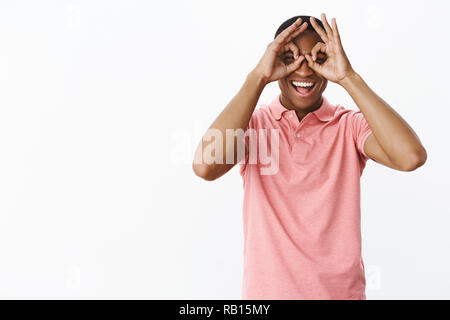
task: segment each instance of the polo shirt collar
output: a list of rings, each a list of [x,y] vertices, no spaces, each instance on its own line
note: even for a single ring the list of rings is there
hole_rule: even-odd
[[[322,94],[322,103],[320,107],[316,110],[312,112],[319,120],[326,122],[330,121],[334,117],[335,109]],[[280,100],[281,93],[270,103],[269,108],[273,117],[277,120],[281,119],[283,113],[290,110],[285,108],[281,103]]]

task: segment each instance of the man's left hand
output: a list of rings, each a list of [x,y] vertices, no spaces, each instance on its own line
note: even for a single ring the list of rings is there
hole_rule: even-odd
[[[344,51],[341,41],[335,18],[331,19],[332,27],[328,24],[325,14],[322,12],[321,17],[325,30],[319,26],[312,16],[310,20],[312,26],[322,39],[324,43],[318,42],[311,51],[311,55],[307,54],[305,56],[309,67],[330,81],[340,84],[351,75],[355,73]],[[326,61],[321,64],[316,61],[318,52],[322,52],[327,57]]]

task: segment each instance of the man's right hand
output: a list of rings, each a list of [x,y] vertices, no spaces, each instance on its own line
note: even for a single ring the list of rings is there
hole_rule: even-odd
[[[307,29],[307,21],[302,24],[302,19],[299,18],[290,26],[284,30],[275,38],[273,42],[269,43],[264,54],[253,71],[254,72],[262,77],[267,84],[285,77],[300,67],[301,62],[305,59],[303,55],[299,55],[299,51],[296,45],[291,40],[296,38],[300,34]],[[287,64],[283,61],[283,54],[290,50],[293,53],[294,59],[291,63]]]
[[[195,174],[209,182],[222,176],[241,160],[245,153],[238,154],[238,144],[245,145],[244,136],[237,135],[227,138],[227,130],[240,130],[245,131],[248,127],[257,103],[266,84],[281,79],[297,69],[304,59],[304,55],[299,55],[299,51],[295,44],[291,41],[308,27],[306,22],[300,26],[302,22],[300,18],[297,21],[278,35],[273,42],[268,45],[266,51],[258,64],[247,77],[244,83],[238,92],[210,126],[200,142],[196,150],[192,167]],[[283,61],[283,54],[291,49],[295,60],[289,64]],[[216,139],[221,139],[222,143],[216,143]]]

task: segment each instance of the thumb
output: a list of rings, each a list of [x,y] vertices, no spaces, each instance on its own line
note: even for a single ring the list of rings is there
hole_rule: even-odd
[[[313,60],[311,56],[312,55],[306,54],[305,57],[308,63],[308,66],[313,70],[317,72],[320,72],[320,65]]]

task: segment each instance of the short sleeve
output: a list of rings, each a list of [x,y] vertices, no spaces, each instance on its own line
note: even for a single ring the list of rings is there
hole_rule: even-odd
[[[372,131],[367,122],[362,112],[360,111],[354,111],[352,118],[352,124],[353,136],[355,143],[357,149],[365,161],[366,160],[370,159],[366,154],[364,150],[364,145],[367,139],[371,135]]]
[[[254,114],[253,114],[245,130],[244,139],[243,137],[245,148],[245,156],[243,160],[239,163],[239,172],[242,177],[244,176],[247,166],[249,155],[249,147],[248,130],[253,128],[254,116]]]
[[[257,138],[256,133],[256,126],[258,114],[260,111],[257,107],[254,111],[248,125],[247,126],[245,130],[243,140],[244,140],[245,148],[245,156],[241,161],[239,164],[240,168],[239,171],[241,176],[244,177],[246,171],[248,166],[250,149],[251,149],[251,145],[256,142]],[[251,141],[252,143],[249,142]]]

